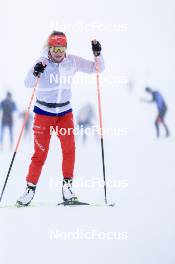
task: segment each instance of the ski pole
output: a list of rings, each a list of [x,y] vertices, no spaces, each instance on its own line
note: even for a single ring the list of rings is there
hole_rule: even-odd
[[[36,88],[38,84],[39,79],[37,76],[35,84],[33,88],[32,94],[30,100],[28,108],[25,114],[24,120],[21,128],[17,142],[12,158],[8,171],[4,184],[1,194],[0,199],[0,203],[1,201],[7,184],[8,178],[9,178],[13,163],[19,146],[23,132],[29,115],[29,113],[32,103],[35,93]]]
[[[103,172],[104,188],[105,204],[107,204],[107,196],[106,179],[105,166],[104,149],[103,132],[102,114],[101,101],[100,87],[99,72],[99,65],[98,61],[97,56],[95,56],[95,60],[96,76],[97,93],[98,101],[98,108],[99,118],[100,134],[101,146],[102,162]],[[96,41],[97,40],[92,41],[95,43]]]

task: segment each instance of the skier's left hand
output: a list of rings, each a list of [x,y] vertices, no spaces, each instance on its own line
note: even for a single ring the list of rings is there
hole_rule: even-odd
[[[94,40],[92,42],[91,40],[92,46],[92,50],[95,56],[99,56],[101,52],[102,48],[101,49],[101,44],[98,42],[100,41]]]

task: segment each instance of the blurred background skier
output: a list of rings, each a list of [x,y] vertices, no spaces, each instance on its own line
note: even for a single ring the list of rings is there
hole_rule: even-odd
[[[87,137],[86,129],[88,128],[93,130],[93,128],[94,122],[96,118],[93,107],[90,103],[88,103],[82,107],[78,112],[77,117],[77,124],[79,128],[80,129],[81,129],[83,133],[82,137],[83,143],[86,143]],[[94,134],[92,130],[92,135]]]
[[[9,131],[10,144],[10,148],[12,148],[13,144],[13,122],[14,124],[13,118],[13,114],[15,110],[16,112],[16,105],[12,98],[12,96],[11,92],[7,92],[6,97],[0,104],[0,109],[2,112],[1,122],[1,126],[0,141],[1,149],[3,149],[4,134],[4,130],[6,127]]]
[[[161,123],[165,130],[165,132],[166,137],[168,137],[170,135],[168,127],[166,123],[165,122],[165,116],[167,112],[167,106],[163,97],[159,91],[155,91],[150,88],[151,87],[147,87],[146,86],[145,91],[152,96],[152,99],[150,100],[142,99],[142,101],[149,103],[155,103],[157,107],[158,111],[158,113],[155,121],[156,135],[158,138],[160,135],[160,125]]]
[[[33,116],[30,112],[28,115],[28,117],[25,124],[24,131],[24,136],[25,138],[28,137],[30,138],[31,133],[31,129]],[[26,113],[25,109],[24,111],[22,111],[19,115],[19,119],[20,117],[23,121],[24,120]]]

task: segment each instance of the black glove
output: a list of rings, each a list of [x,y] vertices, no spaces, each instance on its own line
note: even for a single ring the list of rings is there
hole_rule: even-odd
[[[101,45],[98,41],[94,40],[90,43],[92,43],[92,50],[95,56],[99,56],[101,52],[101,49],[102,51]]]
[[[44,72],[44,68],[45,69],[47,65],[43,65],[43,63],[41,62],[40,62],[36,63],[36,65],[34,66],[34,70],[33,73],[35,77],[40,77],[40,74]]]

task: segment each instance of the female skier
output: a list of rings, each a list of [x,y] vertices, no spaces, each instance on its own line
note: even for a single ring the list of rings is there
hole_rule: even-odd
[[[60,131],[57,135],[61,143],[62,154],[63,158],[62,162],[63,184],[62,189],[63,201],[73,201],[78,199],[72,190],[72,184],[74,173],[75,154],[74,125],[71,101],[71,81],[76,72],[95,73],[96,69],[94,61],[90,61],[77,56],[71,55],[66,53],[67,49],[67,40],[65,35],[63,32],[53,31],[47,41],[47,46],[42,55],[36,63],[28,73],[25,80],[25,87],[34,87],[37,78],[39,78],[39,83],[36,89],[36,100],[34,108],[34,112],[35,114],[33,126],[34,136],[34,153],[31,159],[28,173],[26,178],[27,186],[24,193],[17,201],[17,205],[24,206],[28,206],[34,197],[36,188],[41,172],[43,166],[47,157],[51,135],[51,128],[57,131]],[[104,65],[103,58],[101,54],[101,44],[97,41],[92,41],[92,50],[97,59],[100,72],[104,70]],[[62,128],[67,133],[60,133]]]

